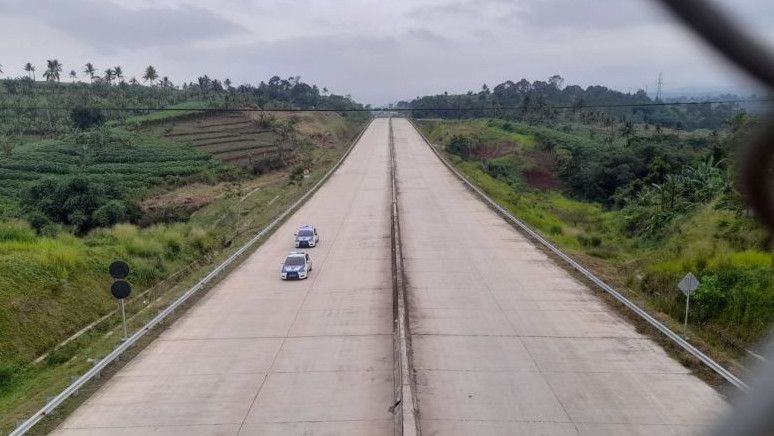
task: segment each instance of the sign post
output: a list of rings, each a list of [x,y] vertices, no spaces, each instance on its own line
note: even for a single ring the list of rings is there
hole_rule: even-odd
[[[684,336],[687,337],[687,327],[689,310],[689,306],[690,296],[699,288],[700,284],[697,278],[690,272],[688,272],[679,283],[678,287],[683,293],[686,297],[686,303],[684,325]]]
[[[129,274],[130,270],[128,264],[122,261],[114,261],[109,267],[109,274],[115,279],[110,289],[112,295],[120,301],[123,329],[124,333],[123,338],[125,341],[128,337],[128,333],[126,320],[124,299],[130,295],[131,291],[131,286],[128,282],[124,280]]]

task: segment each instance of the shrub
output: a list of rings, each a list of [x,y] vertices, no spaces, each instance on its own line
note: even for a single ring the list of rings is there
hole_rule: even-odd
[[[466,160],[470,158],[473,142],[471,138],[467,136],[461,135],[454,135],[446,145],[446,151],[450,153],[461,157]]]
[[[697,321],[702,322],[717,317],[720,312],[725,308],[728,298],[728,294],[722,289],[717,277],[713,275],[706,275],[701,278],[699,287],[695,292],[692,297],[694,308],[692,316]]]
[[[101,206],[92,213],[92,221],[93,225],[107,227],[126,220],[128,217],[128,208],[124,202],[120,200],[111,200]]]
[[[78,107],[71,110],[70,116],[71,120],[76,127],[83,130],[102,125],[105,121],[105,117],[99,109],[91,107]]]
[[[22,205],[33,214],[37,224],[44,224],[42,219],[34,212],[40,212],[52,221],[73,226],[77,234],[84,234],[94,227],[112,225],[129,219],[135,212],[137,208],[123,200],[119,200],[121,194],[108,185],[95,182],[81,176],[77,176],[61,180],[46,179],[32,185],[22,194]]]
[[[291,184],[294,183],[300,185],[302,184],[304,176],[304,169],[305,169],[303,164],[300,164],[293,167],[289,175],[289,181]]]

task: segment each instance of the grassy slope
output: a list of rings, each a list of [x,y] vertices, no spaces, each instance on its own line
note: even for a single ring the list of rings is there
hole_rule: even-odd
[[[126,259],[133,269],[130,279],[135,288],[127,306],[130,315],[137,313],[136,327],[156,311],[143,309],[149,305],[161,305],[176,295],[175,283],[197,276],[208,267],[231,252],[296,199],[336,161],[350,137],[344,137],[345,131],[353,135],[362,124],[343,122],[334,114],[314,125],[321,131],[328,131],[327,122],[331,122],[330,131],[342,134],[331,147],[316,147],[308,143],[300,151],[312,174],[300,184],[288,184],[287,172],[273,172],[257,178],[241,177],[230,183],[198,185],[198,189],[208,186],[217,192],[205,206],[193,213],[188,222],[156,225],[143,229],[130,225],[119,225],[109,229],[99,229],[80,239],[63,232],[55,237],[38,237],[25,223],[8,221],[0,225],[0,316],[0,417],[0,429],[4,429],[42,404],[42,399],[55,393],[87,366],[87,358],[101,355],[115,343],[118,317],[113,316],[76,342],[53,353],[40,365],[29,366],[29,362],[86,325],[115,309],[116,303],[108,293],[107,263],[116,258]],[[148,141],[201,157],[203,153],[165,141],[138,135]],[[178,271],[182,274],[140,297],[142,292]],[[188,188],[170,186],[163,192],[173,195]],[[145,150],[146,155],[164,156],[163,150]],[[209,158],[204,154],[207,164],[201,168],[210,168]]]
[[[606,211],[600,205],[574,200],[559,192],[535,189],[524,183],[513,184],[490,176],[480,161],[465,161],[456,156],[447,155],[452,162],[495,200],[569,252],[580,258],[616,283],[626,286],[653,309],[663,312],[676,321],[682,321],[685,297],[676,289],[676,282],[688,271],[696,272],[704,284],[696,296],[698,301],[691,314],[693,333],[712,346],[738,354],[761,338],[774,321],[774,254],[749,248],[762,237],[762,231],[749,219],[738,217],[711,204],[705,205],[674,223],[665,239],[656,241],[625,237],[621,229],[621,218],[617,210]],[[458,122],[432,122],[419,122],[420,127],[434,144],[441,144],[453,134],[474,131],[481,138],[494,138],[496,142],[518,140],[517,135],[504,138],[502,133],[481,135],[480,130],[501,130],[482,121]],[[534,136],[523,145],[515,147],[512,154],[522,159],[540,139]],[[527,126],[516,127],[523,132],[535,129]],[[713,304],[721,304],[723,309],[712,311]],[[573,135],[561,133],[568,140],[573,140]]]

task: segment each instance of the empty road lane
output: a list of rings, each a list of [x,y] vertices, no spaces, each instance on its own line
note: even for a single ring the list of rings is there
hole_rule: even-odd
[[[394,397],[390,228],[390,187],[387,119],[375,119],[350,155],[331,179],[251,256],[78,409],[57,430],[57,434],[223,434],[335,434],[368,435],[393,434],[393,417],[389,410]],[[279,280],[280,263],[293,247],[293,230],[303,223],[315,224],[321,233],[321,244],[309,251],[314,265],[309,280],[285,282]]]
[[[709,424],[726,405],[720,395],[667,355],[661,348],[630,325],[469,192],[435,156],[407,120],[394,119],[394,130],[403,252],[408,285],[410,323],[422,433],[426,435],[481,434],[554,434],[559,435],[692,434]]]

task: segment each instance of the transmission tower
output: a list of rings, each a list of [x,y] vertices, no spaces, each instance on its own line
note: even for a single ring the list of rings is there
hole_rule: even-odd
[[[663,78],[663,74],[659,72],[657,84],[656,101],[661,101],[662,99]]]

